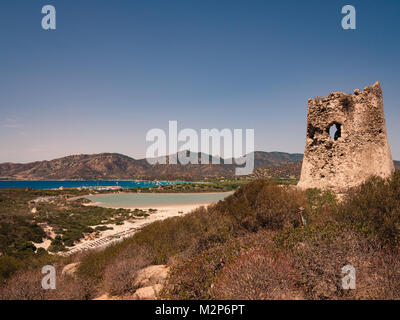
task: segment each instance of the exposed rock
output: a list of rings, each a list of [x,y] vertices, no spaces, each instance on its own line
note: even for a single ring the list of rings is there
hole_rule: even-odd
[[[157,299],[160,292],[165,282],[168,275],[169,269],[166,265],[153,265],[138,271],[135,280],[134,287],[138,288],[132,296],[132,294],[120,296],[110,296],[107,292],[93,300],[153,300]]]
[[[152,265],[141,270],[137,273],[134,286],[139,287],[136,291],[132,297],[132,299],[137,300],[152,300],[156,299],[164,284],[168,275],[169,269],[166,265]]]
[[[389,177],[394,171],[394,167],[390,149],[387,138],[382,96],[382,91],[379,81],[372,86],[366,87],[363,91],[355,90],[354,95],[338,92],[332,93],[324,98],[309,99],[308,104],[306,143],[300,181],[297,186],[302,189],[313,188],[327,189],[339,193],[344,193],[349,188],[360,184],[373,175],[383,177]],[[335,125],[336,133],[331,138],[330,131]]]
[[[146,287],[153,286],[157,284],[163,284],[165,281],[167,277],[169,270],[169,268],[165,265],[153,265],[139,271],[137,274],[136,278],[135,283],[134,285],[141,288]]]
[[[119,300],[119,298],[115,296],[111,296],[107,293],[104,293],[104,294],[92,300]]]
[[[136,291],[133,296],[132,298],[135,300],[155,300],[158,296],[159,293],[163,286],[161,285],[163,284],[154,284],[156,285],[144,287],[137,290]]]
[[[65,266],[62,271],[62,275],[64,275],[73,276],[79,266],[80,263],[78,262],[74,263],[72,263]]]

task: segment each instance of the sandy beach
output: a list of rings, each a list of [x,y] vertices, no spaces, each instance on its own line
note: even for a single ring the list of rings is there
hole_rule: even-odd
[[[147,211],[149,209],[157,209],[157,212],[152,213],[147,217],[133,219],[126,221],[121,225],[111,224],[105,225],[114,229],[111,230],[107,230],[100,232],[99,236],[93,239],[87,238],[82,240],[74,246],[69,248],[67,252],[59,253],[62,255],[69,255],[94,249],[101,249],[131,236],[148,224],[176,216],[182,216],[202,206],[209,206],[212,202],[207,203],[183,204],[178,204],[164,205],[159,207],[155,206],[125,206],[124,209],[139,209]],[[95,206],[101,204],[96,202],[92,202],[84,205]]]

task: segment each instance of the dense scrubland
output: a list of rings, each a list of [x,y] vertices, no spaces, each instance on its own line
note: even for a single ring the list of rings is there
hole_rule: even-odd
[[[190,192],[222,192],[235,190],[247,181],[224,180],[205,183],[196,183],[169,185],[150,188],[127,189],[114,191],[104,190],[80,190],[74,189],[58,190],[0,189],[0,271],[1,266],[2,256],[12,256],[24,260],[27,255],[32,255],[36,249],[33,243],[41,243],[47,236],[40,225],[49,225],[56,236],[53,240],[49,251],[54,252],[66,251],[66,246],[72,247],[76,242],[83,238],[84,234],[95,233],[108,227],[102,225],[112,223],[118,225],[131,218],[148,215],[142,210],[131,211],[120,209],[110,209],[84,205],[88,201],[84,199],[77,199],[73,197],[92,193],[97,194],[101,193],[120,192],[164,193],[177,192],[181,193]],[[0,280],[3,274],[0,272]],[[41,249],[39,253],[44,253]]]
[[[220,181],[216,180],[205,183],[186,183],[149,188],[143,188],[116,190],[112,191],[108,190],[71,189],[57,190],[11,189],[0,189],[0,283],[17,271],[45,265],[51,263],[64,263],[70,260],[48,254],[62,252],[71,247],[86,235],[91,234],[95,236],[100,232],[108,228],[107,224],[121,225],[125,220],[129,220],[149,215],[145,211],[137,209],[133,211],[121,209],[111,209],[84,205],[87,201],[75,197],[91,193],[96,194],[115,192],[135,192],[152,193],[177,192],[181,193],[188,192],[218,192],[235,190],[246,182],[233,179]],[[48,250],[35,246],[45,239],[51,239],[51,244]],[[50,237],[43,231],[44,227],[50,227],[54,234]]]
[[[151,264],[168,264],[171,268],[168,280],[161,293],[161,298],[171,299],[400,299],[400,171],[396,172],[390,179],[372,178],[361,186],[351,190],[340,201],[331,193],[313,189],[303,192],[292,186],[280,186],[271,181],[259,180],[243,185],[231,196],[207,208],[200,208],[189,214],[150,224],[132,237],[104,250],[52,262],[59,272],[67,262],[81,261],[76,276],[59,275],[56,290],[43,291],[40,286],[41,276],[38,262],[18,271],[4,281],[0,291],[1,299],[91,299],[105,292],[127,298],[135,291],[134,282],[137,271]],[[342,267],[348,263],[356,268],[356,290],[342,290]],[[43,254],[45,259],[50,259],[47,254]]]

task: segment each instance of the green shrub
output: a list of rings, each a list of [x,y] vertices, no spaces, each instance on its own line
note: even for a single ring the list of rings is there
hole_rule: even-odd
[[[106,226],[102,225],[103,226],[97,226],[93,229],[96,231],[102,231],[111,230],[114,228]]]
[[[273,230],[277,230],[286,227],[296,227],[300,225],[300,220],[298,215],[299,207],[304,206],[305,199],[303,193],[289,187],[279,186],[274,182],[263,180],[259,180],[245,185],[238,190],[233,195],[218,203],[216,210],[229,217],[238,226],[248,231],[254,232],[262,228]]]
[[[238,243],[231,243],[228,245],[222,245],[209,250],[197,255],[192,259],[184,261],[176,266],[170,271],[168,285],[166,286],[161,294],[163,298],[178,300],[209,299],[213,298],[212,286],[218,273],[226,263],[232,259],[240,253],[241,248]]]
[[[62,237],[59,235],[57,235],[52,241],[50,246],[48,250],[51,252],[67,251],[66,250],[68,249],[66,249],[62,240]]]
[[[40,246],[37,250],[36,254],[39,256],[42,255],[47,254],[47,250],[41,247]]]
[[[19,260],[13,257],[9,256],[4,256],[0,257],[0,282],[2,282],[12,274],[23,266],[23,263]]]
[[[248,233],[237,238],[232,238],[225,242],[217,245],[212,248],[197,254],[190,258],[186,256],[173,262],[169,275],[168,281],[161,293],[161,297],[174,300],[181,299],[217,299],[216,294],[213,289],[214,285],[219,278],[219,274],[224,268],[227,265],[233,261],[242,254],[251,248],[272,250],[273,243],[271,240],[271,231],[260,231],[256,233]]]
[[[341,205],[338,209],[337,219],[353,227],[367,236],[377,237],[381,241],[383,245],[393,246],[399,244],[400,238],[400,172],[396,171],[390,179],[372,178],[360,186],[350,191]]]

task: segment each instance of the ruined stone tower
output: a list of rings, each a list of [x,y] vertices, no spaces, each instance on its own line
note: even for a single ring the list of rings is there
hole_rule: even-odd
[[[308,106],[306,143],[300,181],[297,186],[302,189],[313,188],[327,189],[339,193],[343,193],[350,187],[358,185],[373,175],[384,177],[390,176],[394,171],[394,167],[390,149],[387,138],[382,96],[382,91],[379,81],[361,91],[355,90],[353,95],[339,92],[334,92],[323,98],[308,99]],[[337,130],[331,136],[332,130]]]

